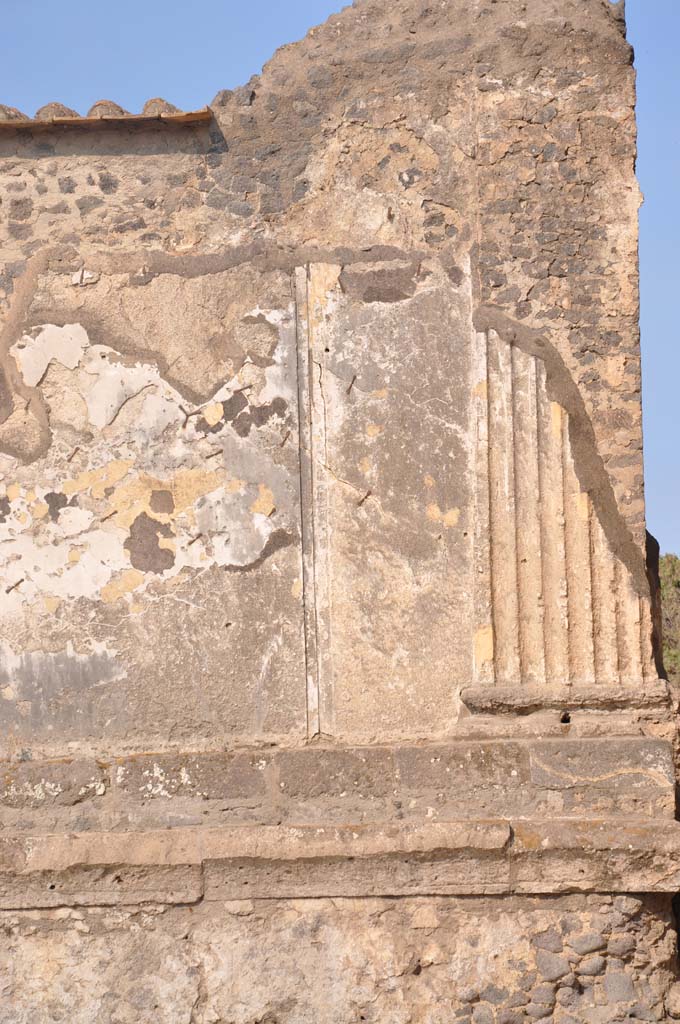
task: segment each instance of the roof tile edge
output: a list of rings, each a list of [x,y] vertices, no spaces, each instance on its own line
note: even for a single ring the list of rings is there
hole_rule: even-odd
[[[107,115],[92,117],[56,117],[49,119],[26,118],[0,119],[0,130],[43,130],[51,128],[72,127],[91,129],[118,125],[131,127],[136,126],[150,126],[160,124],[173,124],[177,125],[203,123],[210,121],[213,115],[208,106],[196,111],[171,113],[164,112],[152,115],[146,114]]]

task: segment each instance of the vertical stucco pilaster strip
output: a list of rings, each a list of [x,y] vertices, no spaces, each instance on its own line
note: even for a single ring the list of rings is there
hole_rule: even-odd
[[[334,264],[309,264],[307,288],[308,304],[308,373],[310,404],[311,475],[314,547],[314,590],[318,677],[319,727],[321,735],[334,735],[332,643],[332,572],[330,510],[332,491],[329,470],[325,373],[327,341],[334,328],[332,317],[332,294],[339,290],[340,267]]]
[[[619,678],[618,651],[616,615],[616,593],[615,560],[605,536],[592,502],[589,501],[592,575],[593,626],[595,665],[595,680],[599,683],[610,683],[617,682]]]
[[[564,482],[562,440],[563,410],[559,404],[549,401],[545,365],[539,359],[536,364],[537,413],[539,462],[540,524],[541,536],[546,678],[553,683],[562,683],[569,678],[569,663],[568,642],[569,624],[567,592],[565,537]]]
[[[574,467],[569,435],[568,417],[563,415],[562,433],[564,476],[567,583],[570,628],[569,641],[570,682],[594,682],[594,661],[591,576],[589,497],[581,489]]]
[[[621,562],[617,560],[616,567],[617,616],[617,643],[619,658],[620,678],[623,683],[638,683],[643,677],[641,641],[642,629],[640,599],[635,589],[628,568]]]
[[[308,277],[306,268],[296,268],[295,273],[297,344],[298,415],[299,423],[300,465],[300,495],[302,550],[304,623],[305,633],[307,725],[307,737],[311,738],[320,734],[319,705],[319,676],[316,613],[314,529],[314,511],[312,477],[312,459],[309,322],[308,309]]]
[[[489,536],[490,503],[489,482],[488,384],[487,349],[487,337],[485,333],[476,333],[475,337],[472,390],[474,415],[476,424],[475,449],[475,497],[474,568],[475,634],[473,649],[473,676],[477,683],[490,685],[494,684],[494,636],[491,588],[491,566]]]
[[[641,626],[641,647],[642,677],[645,682],[655,681],[658,677],[655,663],[653,645],[653,627],[651,601],[644,597],[639,599]]]
[[[511,352],[513,389],[514,460],[518,594],[519,602],[520,663],[522,681],[533,684],[545,682],[545,662],[543,628],[542,563],[540,520],[539,515],[539,479],[536,392],[536,362],[534,357],[513,346]]]
[[[497,681],[502,684],[520,683],[519,643],[519,610],[517,576],[517,568],[512,379],[512,364],[511,349],[493,330],[488,334],[488,384],[490,523],[492,595],[495,641],[495,668]]]

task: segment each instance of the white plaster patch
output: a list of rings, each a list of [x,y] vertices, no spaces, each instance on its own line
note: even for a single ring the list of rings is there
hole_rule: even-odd
[[[128,365],[111,347],[91,344],[81,325],[65,327],[41,326],[35,338],[27,334],[12,350],[27,380],[40,382],[47,401],[53,439],[45,459],[25,468],[12,459],[0,465],[0,493],[5,492],[9,507],[0,523],[0,565],[8,585],[0,589],[0,613],[17,614],[23,604],[37,602],[51,614],[61,614],[63,600],[130,601],[160,578],[170,580],[186,568],[203,571],[211,566],[245,567],[259,559],[270,537],[292,510],[293,492],[288,496],[287,474],[253,440],[238,437],[226,422],[217,434],[205,431],[205,411],[228,399],[244,385],[240,377],[226,383],[199,408],[195,408],[164,380],[155,365],[138,362]],[[262,405],[279,396],[292,403],[296,398],[286,375],[294,375],[295,342],[291,309],[263,314],[279,330],[280,342],[257,401]],[[129,541],[133,524],[143,514],[158,523],[158,547],[173,552],[163,572],[149,571],[132,558]],[[260,514],[262,490],[271,497],[271,515]],[[83,406],[80,420],[71,413],[76,399]],[[73,439],[87,432],[82,448]],[[154,493],[161,492],[160,503],[154,507]],[[152,592],[146,600],[159,600]]]
[[[112,350],[104,345],[92,346],[83,362],[84,372],[95,378],[84,396],[87,406],[90,423],[95,427],[101,429],[110,424],[125,403],[144,389],[153,385],[158,386],[162,384],[158,368],[148,365],[140,364],[130,367],[108,358],[114,354]]]
[[[49,780],[42,779],[38,782],[34,783],[25,782],[19,785],[13,782],[5,791],[4,795],[11,800],[16,799],[26,800],[27,799],[36,802],[43,802],[49,797],[55,798],[63,792],[63,787],[59,784]]]
[[[62,327],[47,325],[34,329],[39,332],[34,335],[26,334],[10,350],[27,386],[34,387],[40,383],[51,361],[55,360],[68,369],[74,370],[78,365],[85,350],[89,345],[89,340],[86,332],[80,324],[70,324]]]
[[[100,279],[100,274],[89,270],[83,267],[71,277],[71,281],[72,285],[82,287],[89,285],[96,284]]]
[[[295,372],[291,372],[291,367],[297,358],[295,327],[292,318],[288,317],[279,321],[275,321],[279,327],[279,339],[273,357],[273,365],[267,367],[265,371],[265,387],[260,395],[260,401],[264,404],[271,402],[277,397],[282,397],[289,403],[296,401],[295,386],[297,378]]]

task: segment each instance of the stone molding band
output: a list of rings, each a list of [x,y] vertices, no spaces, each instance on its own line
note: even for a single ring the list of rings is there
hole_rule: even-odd
[[[186,829],[0,839],[0,909],[13,909],[154,903],[171,904],[216,900],[427,895],[528,895],[603,892],[675,893],[680,887],[680,825],[667,821],[588,821],[565,819],[550,822],[530,821],[445,822],[439,824],[323,827],[265,826],[212,829]]]

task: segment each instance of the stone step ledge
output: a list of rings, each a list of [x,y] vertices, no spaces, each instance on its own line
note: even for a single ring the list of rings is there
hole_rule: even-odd
[[[592,711],[633,710],[648,708],[670,708],[673,697],[667,680],[660,679],[653,682],[632,682],[628,684],[578,684],[548,687],[542,686],[469,686],[462,689],[461,698],[468,710],[475,714],[513,714],[552,710],[568,712],[581,710]]]
[[[594,821],[563,819],[548,823],[525,820],[461,821],[414,825],[391,823],[378,826],[242,826],[214,829],[190,828],[140,832],[1,837],[0,842],[0,909],[24,909],[87,905],[173,904],[217,900],[427,895],[473,895],[674,892],[680,891],[680,823],[665,821]]]
[[[303,749],[244,749],[233,752],[148,754],[104,760],[91,758],[0,763],[0,833],[146,832],[161,828],[223,828],[228,826],[381,824],[390,820],[410,824],[505,818],[673,819],[675,815],[675,779],[672,744],[664,740],[641,736],[589,739],[493,739],[412,745],[354,747],[313,745]]]

